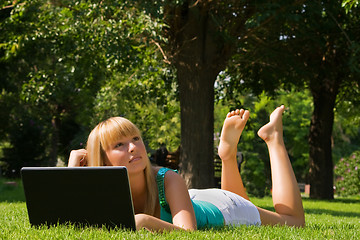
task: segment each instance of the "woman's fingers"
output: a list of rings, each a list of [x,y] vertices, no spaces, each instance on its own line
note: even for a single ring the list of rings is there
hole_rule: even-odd
[[[85,166],[87,161],[86,162],[87,151],[84,149],[79,149],[77,150],[73,150],[71,151],[68,163],[68,167],[72,167]]]

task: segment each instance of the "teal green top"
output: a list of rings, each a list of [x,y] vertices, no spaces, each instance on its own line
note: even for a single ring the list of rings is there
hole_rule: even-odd
[[[220,227],[224,226],[224,221],[223,216],[220,210],[214,205],[208,202],[204,201],[195,200],[191,200],[194,210],[196,218],[197,224],[197,228],[200,229],[209,228]],[[158,172],[156,178],[158,188],[160,205],[161,206],[160,215],[161,219],[167,222],[172,223],[172,217],[171,213],[170,208],[166,200],[165,194],[164,181],[165,173],[172,169],[165,168],[161,168]]]

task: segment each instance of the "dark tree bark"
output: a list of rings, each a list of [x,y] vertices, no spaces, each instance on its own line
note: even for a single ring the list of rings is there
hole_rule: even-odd
[[[310,83],[310,88],[313,96],[314,110],[311,120],[309,136],[309,164],[310,162],[309,178],[311,187],[310,190],[310,197],[316,199],[334,199],[333,182],[333,166],[331,141],[334,118],[334,110],[336,98],[338,93],[341,80],[333,80],[325,79],[320,81],[316,80]]]
[[[224,69],[228,60],[235,50],[235,41],[230,41],[228,34],[233,34],[232,37],[240,35],[247,17],[245,13],[234,16],[233,12],[225,5],[210,1],[185,1],[180,5],[175,6],[169,5],[165,10],[165,18],[169,27],[167,34],[169,38],[168,50],[171,61],[177,69],[181,110],[181,139],[180,172],[185,179],[189,187],[198,188],[214,187],[214,169],[213,165],[214,159],[213,125],[214,119],[214,83],[219,72]],[[233,3],[240,9],[245,9],[243,3]],[[225,34],[224,28],[228,28]]]
[[[180,169],[189,187],[198,188],[214,187],[214,169],[213,162],[214,158],[213,139],[213,125],[214,119],[213,115],[214,109],[214,95],[213,82],[216,76],[208,74],[207,68],[197,71],[184,67],[178,67],[178,77],[183,80],[179,82],[181,112],[181,158]]]
[[[211,31],[215,31],[212,27],[207,6],[202,6],[202,8],[189,8],[185,5],[183,11],[179,12],[177,24],[181,23],[182,29],[178,29],[174,37],[174,43],[177,47],[177,52],[174,56],[174,63],[177,69],[177,75],[178,79],[181,111],[181,138],[180,171],[186,181],[188,186],[194,188],[214,187],[214,169],[213,165],[214,153],[213,145],[214,99],[214,82],[222,66],[224,66],[224,59],[218,59],[218,55],[219,48]]]

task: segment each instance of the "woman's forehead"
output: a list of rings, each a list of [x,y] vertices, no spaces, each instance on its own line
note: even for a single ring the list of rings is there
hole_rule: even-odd
[[[111,145],[116,144],[122,141],[127,141],[125,140],[138,136],[136,137],[141,137],[139,131],[136,131],[135,129],[132,131],[115,131],[111,133],[108,133],[107,136],[104,136],[103,141],[102,140],[104,146],[110,147]]]
[[[103,123],[99,130],[100,130],[99,135],[100,133],[101,143],[104,147],[108,147],[122,139],[127,137],[140,136],[140,132],[138,128],[132,123],[128,120],[124,118],[120,117],[115,117],[109,119]]]

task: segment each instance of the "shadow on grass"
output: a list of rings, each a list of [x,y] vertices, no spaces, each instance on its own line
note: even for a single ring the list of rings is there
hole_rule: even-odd
[[[324,215],[323,214],[334,216],[341,217],[360,217],[360,213],[358,212],[342,211],[340,210],[328,209],[312,207],[313,208],[305,208],[305,213],[310,214]],[[329,203],[329,204],[333,203],[338,204],[338,203],[343,204],[355,204],[360,205],[360,199],[358,198],[354,198],[348,197],[350,198],[338,198],[331,200],[327,200],[307,199],[303,199],[304,202],[310,202],[315,203],[320,205],[323,203]],[[341,208],[342,207],[338,208],[341,209]]]
[[[360,218],[360,213],[344,211],[340,211],[328,209],[312,208],[304,208],[305,214],[328,215],[339,217],[356,217]],[[261,207],[264,209],[271,211],[275,211],[276,210],[272,207]]]
[[[360,204],[360,198],[350,197],[347,198],[339,197],[332,200],[323,200],[317,199],[303,198],[303,202],[320,202],[337,203],[347,203]]]
[[[310,214],[323,215],[329,215],[337,217],[355,217],[360,218],[360,213],[352,212],[340,211],[328,209],[319,209],[314,208],[310,209],[305,209],[305,214]]]
[[[18,180],[12,181],[4,179],[0,179],[0,202],[25,202],[25,196],[22,185],[21,180]]]
[[[360,218],[360,212],[341,211],[341,207],[339,208],[340,210],[334,210],[335,206],[334,206],[327,208],[329,209],[317,207],[319,208],[313,207],[304,207],[305,214],[327,215],[329,215],[337,217],[355,217]],[[320,200],[307,198],[303,198],[303,202],[314,203],[319,204],[320,207],[322,203],[351,204],[355,204],[360,205],[360,199],[352,197],[354,198],[348,197],[350,198],[337,198],[333,200]],[[260,203],[259,207],[271,211],[275,211],[274,207],[266,206],[261,206],[261,204]]]
[[[360,199],[348,198],[336,198],[336,199],[329,201],[332,202],[347,203],[351,203],[360,204]]]

